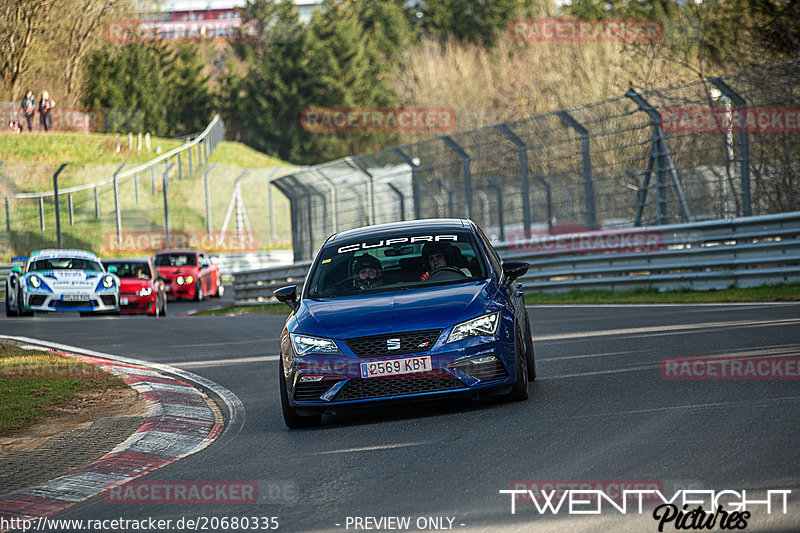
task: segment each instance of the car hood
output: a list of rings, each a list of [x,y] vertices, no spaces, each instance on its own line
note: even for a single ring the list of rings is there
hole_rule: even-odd
[[[134,292],[139,290],[143,288],[147,288],[152,286],[151,281],[147,279],[125,278],[120,278],[120,284],[121,290],[125,292]]]
[[[326,299],[303,299],[296,315],[297,326],[303,333],[341,339],[397,332],[431,329],[442,329],[483,314],[489,305],[493,285],[488,281],[475,282],[426,288],[422,290],[395,291]]]
[[[100,276],[106,274],[96,271],[92,271],[74,270],[70,269],[68,270],[52,270],[30,272],[26,274],[27,279],[34,275],[41,278],[51,289],[56,290],[89,289],[93,289],[97,286]]]
[[[163,266],[159,266],[155,268],[159,274],[165,277],[175,277],[181,275],[196,275],[199,267],[193,266],[185,266],[177,267]]]

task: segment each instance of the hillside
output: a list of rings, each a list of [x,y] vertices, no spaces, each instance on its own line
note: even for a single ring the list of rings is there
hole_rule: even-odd
[[[208,174],[211,222],[211,234],[207,233],[204,176],[206,168],[197,169],[195,164],[189,177],[187,156],[182,157],[182,179],[178,180],[177,163],[173,157],[169,173],[167,198],[171,232],[173,245],[185,243],[216,251],[251,249],[286,248],[291,245],[288,200],[273,187],[272,193],[273,213],[270,217],[268,179],[281,164],[277,174],[290,172],[291,166],[239,143],[226,141],[217,146],[209,161],[215,168]],[[62,162],[68,163],[58,179],[60,191],[107,180],[122,166],[121,174],[157,156],[179,146],[181,141],[159,138],[151,138],[151,152],[138,149],[136,136],[133,140],[133,150],[129,150],[127,137],[122,137],[119,153],[114,135],[52,132],[48,134],[0,134],[0,196],[53,191],[53,174]],[[109,183],[98,187],[60,196],[62,246],[90,249],[104,256],[148,254],[165,246],[164,167],[161,163],[154,169],[119,179],[120,226],[118,235],[113,184]],[[8,202],[9,232],[4,224],[0,225],[0,263],[12,256],[26,255],[33,249],[57,246],[55,204],[51,195],[40,203],[38,198],[10,198]],[[227,231],[237,230],[237,211],[233,190],[238,179],[241,195],[239,225],[244,230],[249,224],[250,232],[241,239],[229,233],[225,239],[219,234],[228,213]]]

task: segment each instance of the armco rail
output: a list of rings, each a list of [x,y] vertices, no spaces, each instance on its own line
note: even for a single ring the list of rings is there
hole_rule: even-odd
[[[697,223],[636,228],[636,231],[655,232],[662,236],[662,246],[658,251],[618,253],[580,253],[560,252],[538,253],[525,249],[525,244],[503,243],[495,246],[503,259],[525,261],[531,264],[529,271],[521,280],[529,290],[555,292],[576,289],[603,289],[614,290],[640,288],[656,288],[662,290],[685,288],[706,289],[800,282],[800,212],[783,214],[712,221]],[[290,284],[302,285],[311,262],[307,261],[292,265],[234,273],[235,300],[237,304],[250,304],[271,300],[273,289]]]

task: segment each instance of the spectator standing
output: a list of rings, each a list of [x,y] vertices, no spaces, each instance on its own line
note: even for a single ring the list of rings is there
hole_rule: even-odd
[[[32,90],[28,90],[22,100],[20,107],[20,115],[25,118],[28,127],[28,131],[32,131],[33,127],[33,120],[36,110],[36,100]]]
[[[45,131],[50,131],[52,127],[51,109],[55,107],[55,101],[50,98],[48,91],[43,91],[39,103],[40,123],[43,127]]]

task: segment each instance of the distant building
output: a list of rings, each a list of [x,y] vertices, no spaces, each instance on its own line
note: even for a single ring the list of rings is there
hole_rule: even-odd
[[[201,18],[189,18],[185,20],[209,20],[211,14],[215,15],[217,19],[225,19],[238,18],[234,9],[246,6],[246,0],[165,0],[154,2],[161,14],[170,13],[185,17],[203,17]],[[322,0],[294,0],[301,19],[306,22],[310,19],[311,13],[315,7],[322,3]]]

